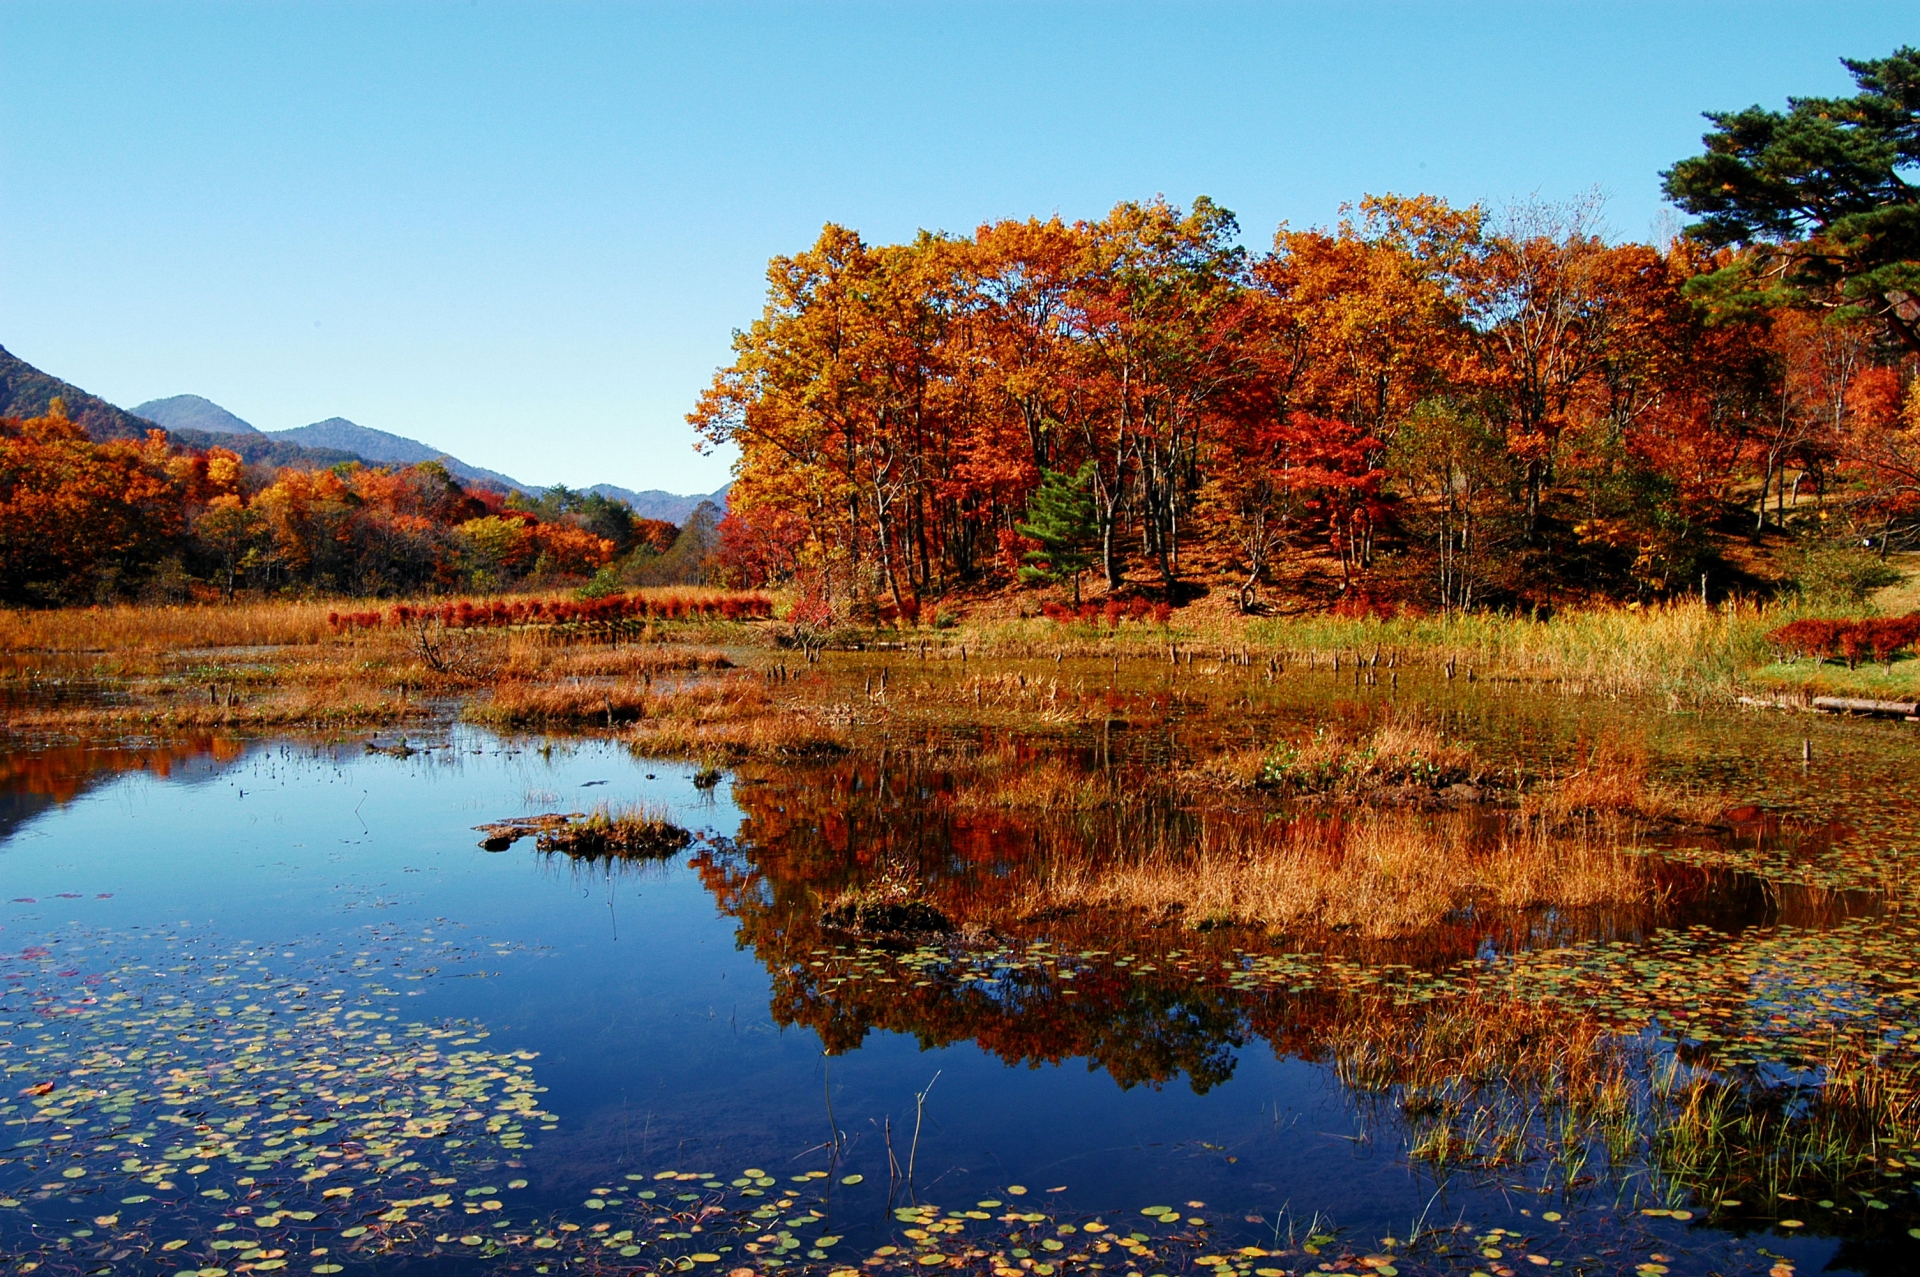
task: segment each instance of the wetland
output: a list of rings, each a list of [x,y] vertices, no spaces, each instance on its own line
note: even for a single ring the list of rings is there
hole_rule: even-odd
[[[1825,718],[1525,659],[1516,649],[1321,635],[939,634],[798,652],[746,621],[545,647],[526,634],[476,637],[466,672],[426,669],[400,637],[262,634],[252,643],[13,650],[0,764],[0,1252],[9,1273],[701,1272],[1244,1273],[1909,1272],[1920,1253],[1920,945],[1905,862],[1920,839],[1911,723]]]

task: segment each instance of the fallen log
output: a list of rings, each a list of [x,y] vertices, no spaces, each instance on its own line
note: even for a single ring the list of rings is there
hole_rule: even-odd
[[[1813,698],[1812,705],[1814,709],[1825,712],[1859,715],[1913,717],[1920,716],[1920,702],[1910,701],[1890,701],[1859,698],[1826,696]]]

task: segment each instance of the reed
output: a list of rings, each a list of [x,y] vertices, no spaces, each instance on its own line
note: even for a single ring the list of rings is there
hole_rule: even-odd
[[[1635,815],[1654,820],[1699,825],[1717,820],[1724,806],[1717,796],[1689,791],[1655,779],[1650,759],[1644,746],[1612,733],[1581,743],[1572,768],[1530,788],[1521,799],[1521,810],[1555,825],[1595,813],[1613,816]]]
[[[1837,1044],[1824,1048],[1812,1062],[1811,1082],[1768,1084],[1760,1079],[1731,1077],[1668,1059],[1654,1076],[1642,1135],[1654,1167],[1676,1184],[1707,1186],[1718,1195],[1772,1200],[1789,1193],[1827,1192],[1836,1198],[1865,1182],[1865,1195],[1871,1198],[1886,1178],[1902,1179],[1913,1150],[1920,1150],[1920,1068],[1894,1064]]]
[[[311,645],[333,638],[328,616],[338,606],[316,601],[278,601],[230,605],[156,606],[120,605],[73,609],[0,611],[0,652],[93,653],[176,651],[202,648]]]
[[[1438,1166],[1498,1167],[1543,1158],[1558,1167],[1560,1183],[1572,1186],[1598,1158],[1623,1177],[1652,1172],[1652,1196],[1671,1205],[1690,1200],[1804,1215],[1792,1203],[1820,1196],[1868,1199],[1911,1172],[1920,1140],[1920,1077],[1914,1066],[1895,1064],[1836,1044],[1819,1051],[1798,1079],[1712,1066],[1710,1056],[1685,1064],[1679,1054],[1613,1032],[1592,1013],[1556,1004],[1517,1001],[1494,989],[1475,987],[1419,1002],[1366,993],[1348,995],[1326,1036],[1324,1057],[1356,1096],[1386,1101],[1390,1110],[1369,1109],[1376,1126],[1399,1122],[1411,1156]]]
[[[931,640],[945,649],[967,647],[977,654],[1028,658],[1114,656],[1166,661],[1171,650],[1229,663],[1244,654],[1296,663],[1310,655],[1394,653],[1401,662],[1434,670],[1452,661],[1459,673],[1561,683],[1581,692],[1613,696],[1668,693],[1697,698],[1726,697],[1747,674],[1775,657],[1767,634],[1800,616],[1797,605],[1732,602],[1711,605],[1689,598],[1648,607],[1612,605],[1563,609],[1545,620],[1518,614],[1484,612],[1461,615],[1342,616],[1329,613],[1252,620],[1222,611],[1182,610],[1165,623],[1123,621],[1108,629],[1061,625],[1046,619],[999,620],[967,625]]]
[[[192,605],[119,605],[86,608],[0,610],[0,652],[112,653],[309,645],[336,640],[364,644],[386,635],[395,645],[404,645],[409,625],[394,619],[401,615],[486,618],[474,624],[494,625],[496,615],[512,621],[516,608],[525,614],[534,600],[513,596],[453,596],[404,601],[292,599]],[[740,636],[752,629],[732,622],[759,618],[773,606],[765,596],[678,587],[632,591],[632,606],[644,609],[648,620]]]
[[[1557,831],[1545,821],[1513,815],[1491,830],[1476,814],[1363,809],[1345,817],[1262,820],[1207,818],[1191,841],[1172,833],[1126,837],[1137,849],[1100,856],[1051,854],[1036,875],[1032,906],[1126,909],[1182,916],[1189,927],[1228,924],[1272,929],[1333,928],[1379,939],[1416,933],[1466,907],[1520,909],[1549,905],[1567,908],[1641,902],[1652,890],[1646,860],[1631,848],[1632,825],[1625,820],[1597,821],[1570,834]]]
[[[1240,783],[1285,794],[1339,794],[1353,799],[1388,790],[1433,790],[1477,781],[1483,769],[1471,746],[1446,737],[1415,715],[1401,711],[1370,731],[1357,734],[1340,724],[1323,724],[1305,742],[1283,742],[1254,757],[1250,750],[1222,759],[1221,773]]]
[[[642,719],[661,698],[639,686],[607,683],[536,684],[521,682],[502,682],[483,699],[470,703],[461,711],[464,719],[507,730],[603,726],[608,728]]]

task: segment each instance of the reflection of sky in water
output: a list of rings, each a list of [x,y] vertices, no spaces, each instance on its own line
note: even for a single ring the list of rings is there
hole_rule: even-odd
[[[832,1209],[834,1230],[869,1245],[884,1228],[889,1152],[907,1162],[919,1091],[928,1095],[914,1160],[923,1197],[964,1206],[1018,1182],[1042,1190],[1064,1185],[1061,1206],[1112,1212],[1170,1200],[1201,1200],[1231,1216],[1328,1213],[1364,1240],[1391,1234],[1426,1212],[1512,1226],[1515,1203],[1456,1183],[1437,1198],[1429,1176],[1408,1170],[1396,1149],[1371,1147],[1347,1097],[1321,1067],[1275,1057],[1260,1041],[1240,1050],[1230,1078],[1201,1096],[1182,1083],[1125,1088],[1073,1058],[1058,1066],[1011,1068],[967,1041],[928,1052],[901,1034],[878,1032],[826,1066],[812,1032],[778,1027],[769,1013],[770,978],[694,874],[679,863],[611,875],[534,853],[529,841],[499,855],[478,851],[472,826],[507,816],[641,802],[664,806],[687,827],[728,837],[741,820],[726,786],[701,795],[686,764],[636,760],[606,743],[559,743],[550,752],[463,729],[446,748],[405,758],[295,745],[260,746],[227,763],[182,758],[164,781],[139,770],[104,780],[60,805],[23,807],[0,855],[1,894],[35,903],[0,903],[0,951],[14,953],[73,927],[131,935],[161,927],[236,951],[251,944],[304,955],[377,949],[402,974],[440,967],[380,1008],[411,1024],[482,1023],[490,1052],[533,1052],[542,1108],[557,1115],[557,1130],[530,1132],[520,1160],[530,1202],[547,1211],[579,1207],[593,1188],[659,1169],[768,1167],[783,1176],[826,1167],[827,1095],[846,1142],[833,1174],[863,1176]],[[420,938],[454,939],[466,961],[431,964]],[[1265,1226],[1235,1222],[1241,1241],[1256,1240]],[[179,990],[204,1002],[210,989]]]

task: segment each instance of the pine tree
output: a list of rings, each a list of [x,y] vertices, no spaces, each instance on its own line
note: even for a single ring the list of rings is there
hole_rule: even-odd
[[[1100,530],[1091,490],[1095,464],[1089,461],[1074,475],[1042,469],[1042,481],[1029,503],[1028,522],[1018,525],[1018,532],[1041,543],[1041,548],[1027,553],[1019,575],[1025,582],[1053,582],[1072,580],[1074,604],[1080,602],[1080,577],[1092,564]]]

